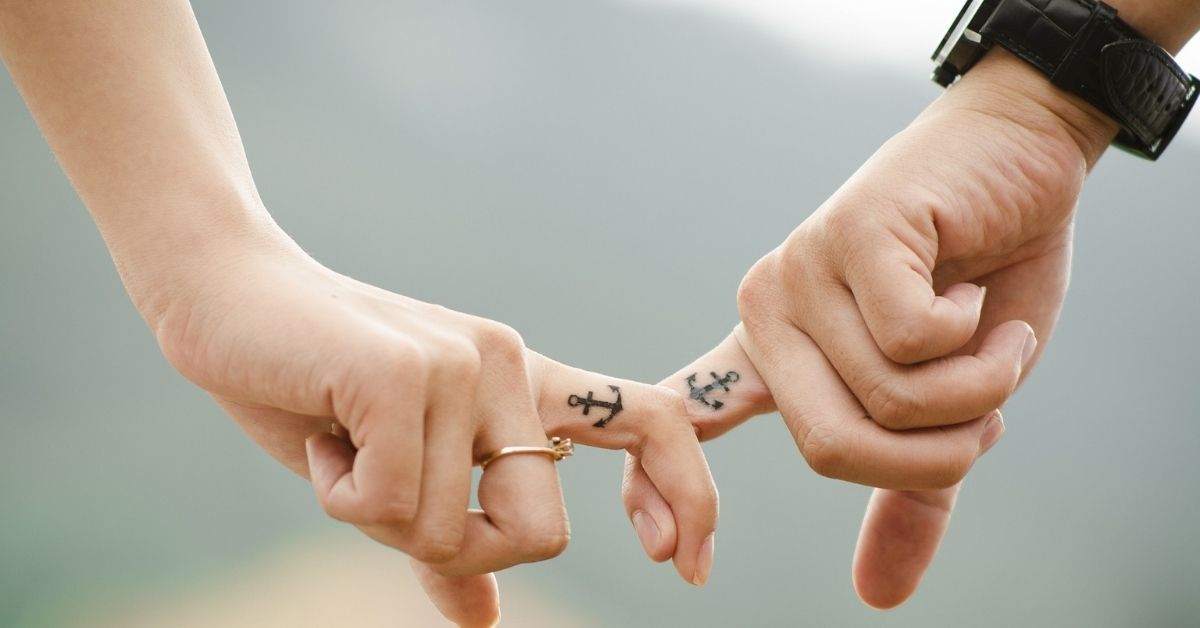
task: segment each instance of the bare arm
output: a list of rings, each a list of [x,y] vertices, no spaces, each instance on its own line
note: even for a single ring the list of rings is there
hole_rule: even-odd
[[[484,512],[468,510],[474,464],[506,446],[545,446],[547,426],[582,443],[639,451],[649,475],[673,511],[671,546],[663,549],[687,581],[703,583],[711,568],[718,499],[701,450],[677,392],[575,370],[526,350],[518,333],[499,323],[447,310],[352,280],[314,262],[274,224],[257,193],[230,108],[187,0],[0,0],[0,54],[75,188],[98,224],[127,289],[172,364],[213,398],[264,450],[313,483],[319,500],[329,516],[355,524],[370,536],[436,566],[420,571],[434,594],[450,592],[448,613],[470,624],[491,625],[498,611],[492,578],[470,576],[557,555],[568,541],[568,525],[555,465],[545,456],[508,456],[487,467],[476,492]],[[594,391],[610,409],[600,426],[590,410]],[[602,395],[620,390],[619,402]]]
[[[135,304],[153,326],[166,307],[172,282],[187,275],[188,266],[243,250],[250,244],[284,246],[291,244],[274,225],[258,197],[234,119],[189,3],[184,0],[121,0],[94,2],[87,0],[5,0],[0,3],[0,54],[60,163],[98,224]]]

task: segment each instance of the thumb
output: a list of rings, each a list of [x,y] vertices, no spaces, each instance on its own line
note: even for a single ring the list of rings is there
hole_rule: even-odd
[[[425,563],[412,559],[410,564],[421,585],[430,599],[442,614],[450,621],[463,628],[490,628],[498,624],[500,620],[499,589],[495,575],[491,573],[467,576],[446,576],[438,573]]]
[[[677,541],[676,517],[669,504],[647,474],[640,461],[636,456],[626,453],[624,472],[621,490],[624,506],[644,551],[650,559],[656,562],[666,561],[674,555]]]
[[[873,608],[882,609],[894,608],[907,600],[917,588],[930,565],[947,530],[956,498],[961,487],[960,483],[948,488],[935,490],[908,491],[877,489],[873,492],[867,508],[854,557],[853,568],[854,587],[862,601]]]
[[[322,504],[339,483],[352,482],[352,470],[357,449],[346,438],[327,432],[319,432],[308,437],[305,441],[308,468],[314,490]]]

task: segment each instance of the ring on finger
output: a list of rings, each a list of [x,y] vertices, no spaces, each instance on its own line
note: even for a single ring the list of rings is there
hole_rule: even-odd
[[[546,447],[516,446],[504,447],[485,457],[479,466],[486,471],[487,466],[500,457],[517,454],[535,454],[548,456],[556,462],[574,454],[574,447],[570,438],[552,437]]]

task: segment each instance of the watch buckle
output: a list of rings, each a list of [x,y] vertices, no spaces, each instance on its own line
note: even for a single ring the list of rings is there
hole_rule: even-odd
[[[946,88],[973,66],[988,48],[978,31],[986,17],[992,12],[983,10],[988,7],[994,10],[995,0],[967,0],[955,21],[931,57],[936,65],[931,77],[933,81]]]

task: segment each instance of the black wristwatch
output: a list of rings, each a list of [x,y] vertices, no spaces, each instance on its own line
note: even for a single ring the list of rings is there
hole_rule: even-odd
[[[1098,0],[968,0],[932,57],[937,64],[932,77],[940,86],[950,86],[996,43],[1045,73],[1056,86],[1078,95],[1120,124],[1121,130],[1114,143],[1121,148],[1151,160],[1157,160],[1178,131],[1200,94],[1200,80],[1184,72],[1167,52],[1121,20],[1115,9]]]

